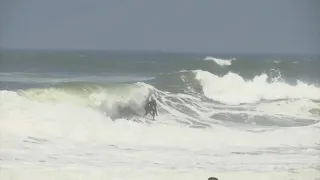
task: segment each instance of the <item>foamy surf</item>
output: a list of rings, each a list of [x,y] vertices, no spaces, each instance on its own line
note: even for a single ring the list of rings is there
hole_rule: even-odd
[[[11,178],[13,180],[20,179],[24,179],[26,176],[36,180],[41,180],[51,176],[51,179],[68,180],[90,179],[91,180],[111,179],[124,180],[130,179],[137,180],[148,180],[152,179],[157,180],[161,180],[166,179],[170,180],[179,179],[189,180],[200,179],[208,179],[208,177],[212,177],[212,174],[220,179],[227,180],[233,180],[237,177],[241,177],[241,179],[252,180],[270,180],[274,179],[289,180],[306,180],[304,179],[316,180],[319,176],[319,172],[312,170],[302,170],[298,172],[295,171],[291,173],[285,172],[257,172],[255,173],[236,171],[215,170],[214,174],[211,169],[203,170],[199,170],[199,167],[190,165],[190,169],[175,169],[155,170],[158,168],[147,168],[141,169],[141,167],[132,166],[130,169],[117,166],[114,166],[115,170],[111,170],[108,168],[76,167],[69,167],[68,169],[62,168],[60,170],[45,168],[40,171],[36,168],[20,168],[5,170],[1,173],[0,178],[7,179]],[[158,164],[162,164],[162,161]]]
[[[1,137],[0,135],[2,169],[0,175],[1,179],[23,179],[26,175],[30,178],[41,179],[49,176],[53,179],[81,179],[85,178],[98,179],[112,177],[112,179],[145,179],[152,178],[156,179],[169,178],[187,179],[212,176],[228,179],[233,179],[236,175],[252,180],[258,178],[270,179],[274,178],[293,179],[313,178],[318,177],[318,171],[304,168],[303,164],[307,164],[312,167],[317,165],[314,159],[318,153],[317,146],[319,134],[319,130],[310,127],[268,130],[258,133],[260,129],[256,132],[224,127],[218,124],[211,129],[198,129],[168,124],[147,124],[121,119],[114,121],[100,112],[87,107],[61,103],[41,103],[17,98],[15,106],[7,105],[6,109],[1,104]],[[170,116],[165,117],[159,116],[156,121],[170,120]],[[250,171],[258,173],[244,173],[244,171]],[[275,155],[283,157],[278,159]],[[301,157],[296,155],[303,153]],[[21,149],[22,151],[11,149]]]
[[[276,110],[286,108],[291,110],[298,108],[295,112],[300,112],[301,104],[307,110],[317,105],[309,103],[309,107],[300,102],[290,103],[291,107],[287,107],[287,102],[282,105],[272,103],[263,103],[257,106],[255,111],[249,106],[240,111],[236,109],[226,107],[222,110],[220,105],[209,104],[189,95],[173,94],[158,90],[152,86],[144,83],[129,85],[122,85],[118,87],[101,87],[81,90],[74,88],[32,89],[20,92],[6,91],[1,91],[0,116],[2,137],[26,136],[39,137],[47,139],[54,139],[59,138],[70,139],[71,142],[76,141],[106,143],[123,143],[133,145],[138,143],[145,146],[173,147],[191,149],[196,147],[202,149],[239,147],[248,148],[266,148],[291,146],[295,147],[314,146],[318,141],[311,137],[318,137],[319,130],[307,127],[303,128],[279,129],[269,130],[258,134],[245,130],[238,130],[233,127],[225,127],[224,122],[216,123],[214,115],[220,113],[226,113],[225,109],[229,110],[230,115],[240,113],[246,113],[251,116],[263,114],[275,117],[282,113]],[[146,122],[142,116],[144,112],[143,108],[145,100],[151,94],[158,99],[159,116],[156,121],[149,121],[147,126],[142,122]],[[306,114],[301,117],[315,121],[317,121],[303,110]],[[288,109],[287,115],[298,118],[299,114],[290,113]],[[301,133],[298,137],[291,138],[297,130]],[[166,133],[157,138],[164,130]],[[283,137],[274,141],[274,137]],[[273,125],[280,125],[276,120]],[[197,126],[202,128],[198,129],[192,128]],[[259,140],[266,138],[263,142]],[[15,127],[18,123],[20,127]],[[274,107],[275,111],[270,108]],[[201,142],[198,137],[201,137]]]
[[[197,173],[203,176],[212,176],[212,168],[216,177],[230,179],[238,175],[251,179],[259,178],[263,172],[263,178],[267,179],[276,178],[298,179],[302,177],[308,177],[313,178],[318,176],[317,170],[305,169],[303,165],[308,164],[312,167],[317,165],[314,159],[318,152],[317,146],[320,134],[319,129],[312,126],[284,128],[264,128],[258,127],[247,129],[240,129],[217,124],[209,128],[193,128],[185,125],[168,123],[175,120],[171,114],[184,119],[177,111],[173,111],[168,114],[162,111],[156,122],[145,123],[133,121],[136,117],[130,120],[121,118],[113,120],[98,110],[80,103],[69,103],[70,99],[56,101],[49,98],[39,100],[34,96],[27,96],[8,91],[1,91],[1,101],[6,100],[7,103],[0,103],[0,135],[2,169],[0,177],[4,179],[13,178],[20,179],[27,175],[36,179],[40,179],[49,175],[53,178],[64,179],[90,178],[99,179],[112,175],[112,178],[125,179],[129,174],[131,179],[164,178],[183,178],[190,174],[194,178]],[[260,172],[260,174],[251,173],[241,174],[240,171],[247,171]],[[24,151],[11,151],[11,149],[22,147]],[[95,167],[110,167],[114,168],[99,169]],[[99,174],[92,175],[88,172],[94,172]],[[276,159],[275,155],[283,157]],[[304,156],[298,157],[301,152]],[[158,124],[159,120],[164,124]],[[124,171],[127,175],[123,176]]]
[[[197,70],[199,71],[194,71],[196,77],[200,82],[202,86],[204,94],[209,98],[216,101],[227,104],[234,105],[238,105],[244,103],[256,103],[263,100],[271,101],[275,100],[290,99],[299,99],[320,100],[320,89],[314,85],[305,83],[298,80],[296,85],[290,85],[284,82],[280,81],[276,79],[272,82],[268,82],[268,76],[265,74],[257,75],[254,79],[250,80],[246,80],[237,74],[230,72],[224,76],[220,77],[205,71]]]
[[[43,52],[40,56],[20,53],[4,54],[0,60],[0,79],[0,179],[8,180],[18,179],[114,179],[206,179],[212,175],[221,179],[286,179],[319,179],[319,123],[320,115],[319,82],[319,61],[300,61],[296,58],[245,56],[222,55],[226,57],[237,57],[237,61],[226,59],[213,59],[203,60],[204,55],[194,55],[138,53],[129,54],[73,52],[57,56]],[[145,100],[151,95],[157,99],[159,115],[153,121],[150,115],[143,117]],[[53,65],[51,59],[58,59]],[[23,61],[18,60],[23,56]]]

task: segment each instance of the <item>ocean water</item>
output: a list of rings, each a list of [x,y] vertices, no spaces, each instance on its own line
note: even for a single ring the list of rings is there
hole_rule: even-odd
[[[199,54],[140,52],[98,51],[1,51],[0,56],[0,180],[87,179],[128,179],[195,180],[206,179],[211,176],[224,180],[240,179],[245,180],[320,180],[320,57],[303,55],[223,54]],[[143,119],[145,99],[149,96],[156,97],[159,115],[154,122],[149,115]]]

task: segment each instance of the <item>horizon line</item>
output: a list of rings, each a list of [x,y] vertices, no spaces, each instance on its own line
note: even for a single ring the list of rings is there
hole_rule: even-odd
[[[278,55],[320,55],[320,53],[312,52],[314,53],[302,52],[217,52],[211,51],[213,52],[201,51],[186,51],[170,50],[150,49],[118,49],[98,48],[60,48],[8,48],[0,47],[0,51],[40,51],[45,52],[45,51],[50,52],[59,51],[57,52],[62,52],[83,51],[100,51],[121,52],[132,52],[132,53],[136,52],[157,53],[179,54],[259,54]]]

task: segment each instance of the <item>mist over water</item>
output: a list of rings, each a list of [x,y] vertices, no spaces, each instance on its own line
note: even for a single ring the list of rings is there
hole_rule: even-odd
[[[320,130],[320,98],[319,73],[320,61],[318,57],[244,55],[240,56],[232,55],[217,56],[211,55],[183,54],[105,52],[41,52],[2,52],[0,62],[0,179],[22,179],[26,176],[36,179],[52,178],[59,179],[205,179],[209,176],[216,176],[220,179],[314,179],[319,178]],[[154,122],[150,116],[143,118],[145,99],[151,95],[157,99],[159,115]]]

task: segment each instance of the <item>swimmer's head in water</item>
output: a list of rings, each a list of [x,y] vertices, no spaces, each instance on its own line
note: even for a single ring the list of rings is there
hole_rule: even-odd
[[[219,180],[217,178],[213,177],[209,177],[208,180]]]

